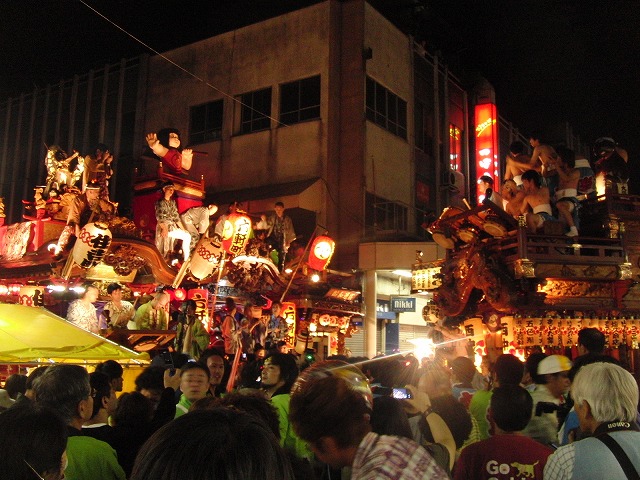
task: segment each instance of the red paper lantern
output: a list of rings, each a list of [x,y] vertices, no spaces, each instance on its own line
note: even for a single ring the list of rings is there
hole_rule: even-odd
[[[196,314],[201,317],[206,318],[208,314],[208,305],[209,291],[206,289],[190,289],[187,293],[188,299],[195,301],[196,305]]]
[[[311,269],[319,271],[326,269],[331,259],[335,249],[335,243],[329,236],[317,236],[312,244],[307,262],[307,263]]]
[[[228,253],[233,256],[238,255],[243,252],[251,233],[251,227],[252,223],[250,218],[244,214],[236,213],[229,214],[225,222],[222,237],[222,248]]]

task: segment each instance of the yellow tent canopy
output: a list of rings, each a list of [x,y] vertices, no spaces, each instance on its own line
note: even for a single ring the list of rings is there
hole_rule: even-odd
[[[84,364],[95,363],[111,359],[123,364],[145,364],[149,362],[148,353],[139,353],[123,347],[109,340],[80,328],[68,322],[64,319],[43,308],[0,303],[0,363],[24,364],[35,363],[45,364],[50,362]]]

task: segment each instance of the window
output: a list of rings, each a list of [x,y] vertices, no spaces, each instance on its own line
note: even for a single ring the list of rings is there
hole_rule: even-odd
[[[270,128],[271,105],[272,92],[270,87],[265,89],[241,95],[238,98],[241,103],[240,107],[241,111],[240,120],[240,129],[239,133],[242,134],[268,129]]]
[[[367,192],[365,200],[366,204],[365,219],[365,224],[371,233],[382,232],[406,232],[408,223],[408,211],[407,207],[398,203],[379,197]]]
[[[320,75],[285,84],[281,86],[280,95],[280,122],[287,124],[292,124],[314,119],[320,119]]]
[[[223,100],[218,100],[210,103],[197,106],[191,107],[190,112],[190,127],[189,144],[199,144],[221,139],[223,116]]]
[[[366,118],[396,135],[404,139],[407,139],[407,106],[406,102],[376,82],[367,76],[366,83]]]

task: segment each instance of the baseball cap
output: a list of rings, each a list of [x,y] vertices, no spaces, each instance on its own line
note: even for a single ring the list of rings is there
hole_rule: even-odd
[[[538,375],[552,374],[570,370],[572,365],[572,364],[568,357],[561,355],[550,355],[542,360],[538,365],[537,371]]]

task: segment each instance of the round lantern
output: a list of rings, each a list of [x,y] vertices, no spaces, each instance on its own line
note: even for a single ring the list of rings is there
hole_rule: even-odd
[[[306,329],[302,330],[296,335],[295,352],[301,355],[305,352],[306,349],[313,345],[313,341],[310,337],[310,332]]]
[[[36,286],[21,286],[19,294],[19,303],[22,305],[36,307],[44,306],[44,287]]]
[[[243,252],[251,233],[251,220],[248,216],[241,213],[232,213],[226,218],[223,230],[222,239],[222,248],[228,253],[233,256],[237,255]]]
[[[218,265],[222,249],[220,244],[211,240],[211,239],[203,237],[196,246],[192,254],[189,267],[191,273],[196,279],[201,280],[212,274],[216,265]]]
[[[313,270],[322,271],[327,267],[331,259],[335,249],[335,243],[329,236],[317,236],[311,246],[307,263]]]
[[[100,222],[86,224],[82,229],[73,249],[72,256],[75,263],[84,268],[90,268],[99,264],[109,247],[112,239],[112,235],[106,223]]]

